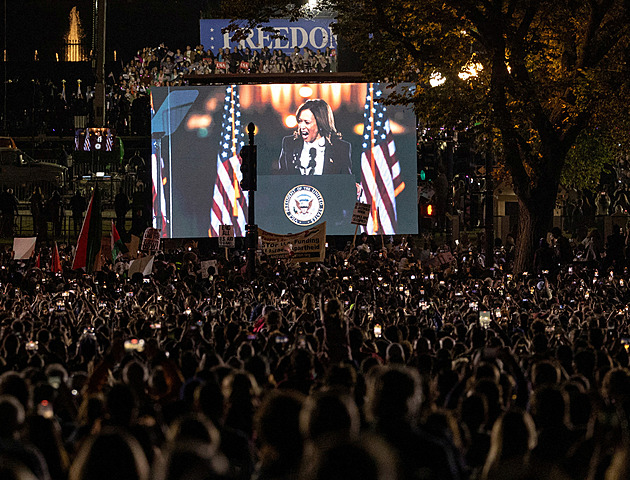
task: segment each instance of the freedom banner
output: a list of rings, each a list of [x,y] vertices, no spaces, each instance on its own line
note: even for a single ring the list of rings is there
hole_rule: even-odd
[[[277,258],[286,258],[294,262],[320,262],[324,260],[325,254],[326,232],[326,222],[314,227],[297,234],[281,235],[268,232],[258,228],[258,233],[261,244],[261,248],[264,254],[270,257]]]
[[[222,29],[229,25],[230,19],[200,19],[200,44],[217,55],[220,50],[227,48],[232,52],[235,46],[239,46],[243,49],[260,50],[265,46],[272,50],[280,49],[287,54],[291,54],[296,46],[301,49],[307,47],[315,52],[319,49],[323,51],[327,48],[337,49],[337,40],[331,26],[335,19],[331,18],[316,18],[310,19],[302,18],[296,21],[288,19],[273,19],[256,28],[241,42],[232,42],[230,33],[222,33]],[[280,37],[274,38],[271,32],[264,30],[266,26],[277,30]],[[245,21],[237,21],[241,26]]]

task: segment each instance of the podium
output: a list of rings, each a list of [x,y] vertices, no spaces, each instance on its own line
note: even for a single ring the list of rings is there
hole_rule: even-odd
[[[285,175],[260,175],[257,180],[258,184],[255,199],[256,223],[261,229],[278,234],[297,233],[326,221],[327,235],[352,235],[356,227],[350,223],[357,198],[356,178],[352,175],[333,174],[317,176]]]

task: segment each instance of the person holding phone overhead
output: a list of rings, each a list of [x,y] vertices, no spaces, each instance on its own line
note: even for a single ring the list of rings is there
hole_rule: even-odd
[[[323,99],[310,99],[298,107],[296,115],[297,125],[295,132],[290,136],[284,137],[282,143],[282,149],[277,165],[272,169],[276,174],[303,175],[352,174],[351,149],[351,144],[341,139],[341,135],[336,129],[332,109]]]

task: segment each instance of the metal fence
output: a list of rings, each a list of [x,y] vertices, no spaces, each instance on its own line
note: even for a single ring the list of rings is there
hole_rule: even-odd
[[[65,241],[73,241],[78,237],[79,231],[74,230],[72,214],[70,210],[64,210],[61,227],[61,231],[59,236],[54,235],[53,225],[51,221],[47,221],[47,231],[45,237],[50,240]],[[19,214],[15,216],[14,223],[14,236],[21,237],[33,236],[35,232],[33,226],[33,218],[28,205],[21,203],[19,209]],[[106,210],[102,214],[103,234],[108,234],[111,229],[111,222],[115,220],[115,212]],[[131,226],[131,212],[128,212],[126,219],[126,228],[128,231]],[[78,226],[80,231],[81,225]]]

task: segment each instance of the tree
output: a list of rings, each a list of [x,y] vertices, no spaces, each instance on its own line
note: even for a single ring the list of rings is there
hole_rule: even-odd
[[[513,187],[518,198],[520,215],[515,268],[517,272],[530,269],[536,244],[550,229],[559,185],[568,160],[581,139],[592,139],[595,132],[612,132],[617,119],[628,117],[628,72],[626,66],[630,36],[630,0],[327,0],[326,7],[335,12],[338,32],[369,60],[365,65],[365,76],[394,83],[411,82],[413,86],[390,98],[392,102],[410,103],[429,124],[446,126],[477,125],[486,145],[490,145],[511,176]],[[266,15],[286,14],[279,0],[248,3],[248,10],[234,10],[235,14],[255,18],[256,10]]]

